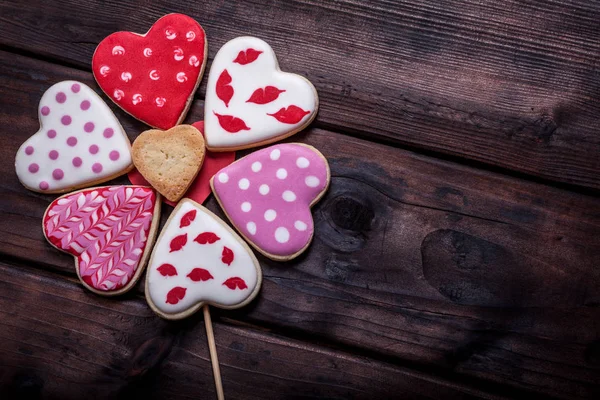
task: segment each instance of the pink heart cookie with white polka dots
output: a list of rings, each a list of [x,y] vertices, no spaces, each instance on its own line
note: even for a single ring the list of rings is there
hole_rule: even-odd
[[[101,183],[128,172],[133,167],[131,155],[131,144],[119,122],[105,102],[90,88],[81,82],[73,81],[63,81],[52,86],[43,95],[39,104],[39,113],[40,129],[22,144],[17,152],[15,161],[16,173],[22,184],[30,190],[46,193],[60,193]]]
[[[314,231],[314,225],[310,208],[323,196],[329,186],[330,172],[326,158],[312,146],[296,143],[291,143],[272,146],[255,152],[239,160],[218,172],[211,180],[212,190],[221,206],[235,227],[255,249],[273,260],[281,261],[293,259],[302,253],[310,244]]]

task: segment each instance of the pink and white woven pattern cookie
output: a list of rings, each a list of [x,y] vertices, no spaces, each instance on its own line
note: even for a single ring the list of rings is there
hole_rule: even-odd
[[[152,188],[140,186],[108,186],[83,190],[65,195],[54,200],[47,209],[43,218],[43,231],[46,238],[57,249],[71,254],[75,257],[77,274],[86,287],[97,294],[114,295],[122,293],[130,289],[139,277],[153,243],[160,214],[160,200]]]
[[[30,190],[47,193],[59,193],[104,182],[125,173],[133,167],[131,156],[131,145],[122,127],[110,109],[94,91],[83,83],[75,81],[63,81],[52,86],[43,95],[39,104],[39,113],[40,129],[22,144],[17,153],[15,163],[17,175],[22,184]]]
[[[213,192],[225,212],[238,231],[261,253],[275,260],[289,260],[301,254],[309,245],[313,236],[314,226],[310,208],[323,196],[329,184],[330,178],[328,163],[321,153],[313,147],[303,144],[294,143],[276,145],[250,154],[218,172],[211,180]]]

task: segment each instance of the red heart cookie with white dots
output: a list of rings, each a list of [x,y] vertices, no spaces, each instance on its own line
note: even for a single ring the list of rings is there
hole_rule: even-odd
[[[172,213],[158,239],[150,260],[146,280],[146,299],[153,310],[160,316],[167,319],[179,319],[187,317],[198,310],[206,303],[222,308],[231,309],[241,307],[250,302],[257,294],[261,286],[262,274],[258,261],[246,243],[228,226],[209,210],[189,199],[183,199]]]
[[[318,107],[318,95],[313,85],[305,78],[299,75],[283,72],[279,69],[274,50],[264,41],[254,37],[238,37],[225,44],[216,55],[212,64],[208,80],[205,107],[205,133],[207,149],[214,151],[235,150],[259,146],[283,139],[303,129],[315,118]]]
[[[160,215],[160,202],[159,197],[152,188],[140,186],[108,186],[86,189],[59,197],[50,204],[43,217],[43,232],[47,240],[55,247],[74,256],[77,274],[86,288],[98,294],[107,295],[116,295],[126,292],[137,282],[152,247]]]
[[[131,115],[153,127],[166,130],[180,123],[184,118],[202,76],[207,56],[207,43],[204,30],[195,20],[183,14],[169,14],[159,19],[145,35],[128,32],[116,32],[105,38],[98,46],[93,56],[92,63],[93,73],[100,87],[114,102]]]

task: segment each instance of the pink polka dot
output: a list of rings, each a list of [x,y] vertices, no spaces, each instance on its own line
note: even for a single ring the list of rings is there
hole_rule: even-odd
[[[120,155],[118,151],[116,150],[114,150],[110,152],[109,157],[112,161],[115,161],[119,159]]]
[[[79,157],[74,157],[72,161],[72,164],[76,167],[80,167],[82,164],[82,159]]]
[[[89,133],[93,131],[95,126],[93,122],[87,122],[84,126],[84,130]]]
[[[115,131],[111,128],[106,128],[103,134],[105,138],[109,138],[113,136],[114,132]]]
[[[34,150],[35,149],[31,146],[27,146],[25,149],[25,153],[28,155],[29,155],[33,154]]]
[[[28,167],[30,173],[37,173],[39,169],[39,165],[37,163],[33,163],[29,165],[29,169]]]
[[[58,151],[54,150],[52,150],[51,152],[50,150],[49,157],[50,159],[55,160],[57,159],[59,155]]]
[[[94,144],[89,147],[89,152],[92,154],[97,154],[99,150],[99,147],[98,146]]]
[[[103,168],[101,164],[99,163],[94,163],[92,167],[93,172],[95,173],[99,173],[101,172]]]
[[[55,130],[52,129],[47,132],[47,136],[52,139],[53,138],[55,138],[57,134]]]
[[[47,190],[49,188],[49,184],[45,181],[41,181],[43,182],[40,182],[39,187],[41,190]]]
[[[77,143],[78,142],[76,137],[72,136],[67,139],[67,144],[72,147],[76,145]]]
[[[76,83],[71,86],[71,89],[73,93],[78,93],[80,90],[80,85]]]
[[[81,110],[87,110],[89,109],[91,104],[90,103],[88,100],[85,100],[81,102],[80,106]]]
[[[57,93],[55,98],[57,102],[62,104],[63,103],[66,101],[66,94],[64,92],[60,92],[58,93]]]
[[[62,125],[70,125],[72,121],[71,117],[68,115],[66,115],[61,118]]]
[[[41,113],[44,117],[45,116],[49,115],[50,111],[49,107],[45,106],[44,105],[41,109]]]
[[[64,177],[64,173],[62,169],[55,169],[52,174],[54,179],[56,180],[60,180]]]

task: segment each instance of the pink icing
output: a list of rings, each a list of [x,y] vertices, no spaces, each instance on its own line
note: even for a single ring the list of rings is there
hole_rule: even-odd
[[[97,290],[106,291],[116,290],[126,285],[134,276],[145,248],[153,216],[156,195],[151,188],[131,186],[113,186],[96,188],[67,195],[54,200],[48,208],[43,224],[45,235],[54,246],[77,257],[79,273],[83,281]]]
[[[267,253],[279,256],[292,255],[305,247],[312,237],[313,223],[310,205],[327,186],[328,168],[325,159],[313,148],[297,144],[279,144],[253,153],[223,169],[214,176],[213,183],[215,193],[234,225],[252,242]]]

